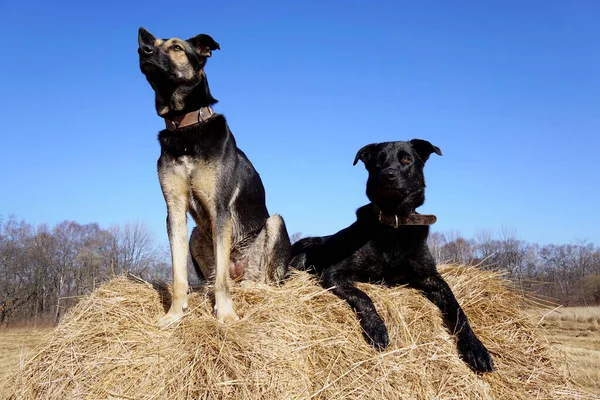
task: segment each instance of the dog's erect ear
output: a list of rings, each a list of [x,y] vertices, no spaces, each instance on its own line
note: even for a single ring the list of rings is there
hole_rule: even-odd
[[[153,35],[144,28],[140,27],[138,31],[138,44],[140,48],[143,44],[145,44],[153,46],[156,39]]]
[[[427,161],[431,153],[435,153],[441,156],[442,154],[441,150],[436,146],[432,145],[429,141],[418,139],[413,139],[409,141],[423,162]]]
[[[187,40],[192,46],[199,55],[207,57],[211,56],[213,50],[220,50],[220,46],[211,36],[204,34],[199,34]]]
[[[375,145],[377,144],[373,143],[365,146],[360,149],[357,153],[354,160],[353,165],[357,164],[358,160],[360,160],[366,165],[373,155]]]

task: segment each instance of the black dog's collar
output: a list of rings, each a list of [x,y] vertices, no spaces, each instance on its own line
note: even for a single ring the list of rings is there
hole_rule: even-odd
[[[392,215],[384,214],[383,212],[376,204],[372,203],[373,209],[377,215],[380,223],[390,226],[396,229],[401,225],[430,225],[434,224],[437,220],[437,216],[430,214],[419,214],[415,212],[406,217],[399,217],[396,214]]]
[[[210,106],[206,106],[199,109],[171,119],[164,118],[165,121],[166,129],[170,131],[174,131],[181,128],[204,122],[212,116],[214,112]]]

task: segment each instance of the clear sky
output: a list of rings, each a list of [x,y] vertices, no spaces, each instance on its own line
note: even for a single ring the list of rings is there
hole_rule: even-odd
[[[0,56],[0,216],[13,214],[32,223],[63,221],[97,222],[106,227],[135,220],[143,221],[166,243],[165,206],[156,176],[157,132],[165,126],[154,110],[153,92],[138,68],[137,29],[142,25],[158,37],[187,37],[206,32],[221,44],[221,51],[215,51],[206,68],[213,95],[220,101],[215,110],[226,115],[240,148],[247,154],[264,181],[270,213],[282,213],[290,233],[328,235],[354,222],[354,210],[367,202],[365,191],[366,172],[362,165],[351,166],[357,150],[366,143],[423,138],[442,148],[443,157],[432,156],[426,165],[427,201],[419,211],[438,215],[437,232],[457,231],[470,238],[479,229],[499,230],[503,226],[514,229],[520,239],[543,244],[589,240],[600,245],[600,165],[600,1],[577,1],[251,1],[162,2],[154,1],[24,1],[3,1],[0,10],[1,51]]]

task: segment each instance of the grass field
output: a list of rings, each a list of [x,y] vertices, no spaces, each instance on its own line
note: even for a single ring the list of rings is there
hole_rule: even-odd
[[[569,372],[575,381],[590,391],[600,395],[600,306],[594,307],[572,307],[558,308],[551,312],[547,310],[531,310],[532,314],[539,318],[540,323],[546,330],[550,341],[565,353],[570,363]]]
[[[4,380],[8,374],[18,368],[22,360],[34,350],[36,346],[42,342],[45,336],[51,332],[54,328],[53,326],[47,326],[43,327],[29,327],[7,328],[0,329],[0,382]]]
[[[565,307],[550,312],[546,310],[529,310],[531,314],[547,332],[549,340],[566,354],[567,361],[564,366],[569,372],[575,381],[588,390],[600,396],[600,307]],[[37,345],[42,342],[45,336],[52,331],[53,327],[29,328],[24,327],[0,329],[0,381],[4,380],[11,372],[18,368],[22,359],[33,352]]]

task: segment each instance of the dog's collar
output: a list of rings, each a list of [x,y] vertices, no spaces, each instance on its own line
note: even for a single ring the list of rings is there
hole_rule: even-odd
[[[205,122],[215,113],[210,106],[206,106],[194,111],[172,118],[173,119],[164,118],[166,127],[167,130],[172,131],[196,124]]]
[[[376,204],[372,203],[373,210],[377,214],[379,223],[390,226],[396,229],[401,225],[430,225],[434,224],[437,220],[437,216],[430,214],[420,214],[415,212],[411,214],[406,217],[400,217],[396,214],[390,215],[384,213]]]

